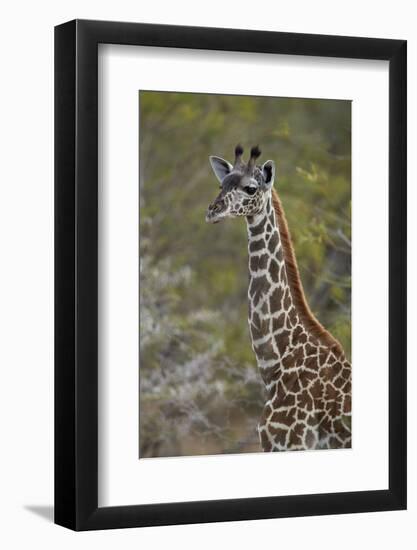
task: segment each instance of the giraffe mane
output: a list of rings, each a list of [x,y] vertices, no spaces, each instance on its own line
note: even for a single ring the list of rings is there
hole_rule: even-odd
[[[275,212],[283,250],[288,281],[290,288],[293,300],[296,306],[302,322],[307,330],[322,343],[340,354],[343,354],[343,349],[340,343],[325,329],[312,312],[307,302],[302,284],[288,225],[281,201],[274,187],[272,190],[272,201]]]

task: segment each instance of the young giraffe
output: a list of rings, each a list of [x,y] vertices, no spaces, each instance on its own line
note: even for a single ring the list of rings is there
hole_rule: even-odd
[[[296,450],[351,447],[351,367],[340,344],[315,318],[306,301],[286,219],[279,197],[273,187],[275,172],[274,162],[269,160],[259,167],[255,163],[261,153],[258,147],[253,147],[247,165],[242,161],[243,149],[239,144],[235,150],[234,166],[220,157],[210,156],[210,162],[221,188],[220,194],[208,207],[206,221],[214,224],[227,217],[246,217],[248,233],[249,267],[249,325],[253,349],[268,395],[258,427],[261,444],[264,451]]]

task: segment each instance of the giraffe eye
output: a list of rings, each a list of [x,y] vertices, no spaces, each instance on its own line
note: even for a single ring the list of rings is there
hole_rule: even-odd
[[[254,195],[256,191],[257,188],[252,186],[246,186],[245,188],[244,186],[244,190],[247,194],[251,195]]]

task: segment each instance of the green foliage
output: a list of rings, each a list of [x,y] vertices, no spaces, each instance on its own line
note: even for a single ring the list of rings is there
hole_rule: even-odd
[[[155,92],[140,92],[140,188],[141,324],[140,374],[141,386],[140,437],[141,457],[257,450],[256,424],[263,404],[263,389],[251,349],[247,324],[247,240],[244,220],[230,220],[214,226],[205,224],[205,210],[218,192],[217,183],[208,163],[208,156],[214,154],[233,160],[233,149],[239,141],[247,150],[254,144],[260,144],[263,160],[274,159],[277,165],[275,187],[281,198],[287,217],[307,298],[312,309],[325,327],[337,337],[350,356],[351,236],[351,103],[343,101]]]

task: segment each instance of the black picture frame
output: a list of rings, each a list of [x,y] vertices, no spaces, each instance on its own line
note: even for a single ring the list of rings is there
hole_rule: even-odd
[[[204,28],[96,21],[74,20],[55,27],[55,523],[76,530],[85,530],[269,518],[395,510],[406,509],[406,111],[406,40],[395,40],[209,28]],[[314,56],[382,60],[389,61],[389,489],[383,490],[286,496],[112,507],[98,507],[98,313],[98,45],[103,43]]]

